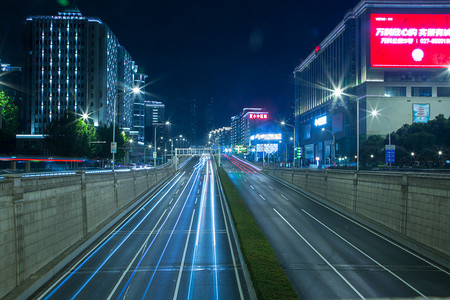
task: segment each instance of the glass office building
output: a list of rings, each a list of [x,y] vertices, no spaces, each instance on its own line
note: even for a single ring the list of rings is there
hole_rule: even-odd
[[[356,161],[357,147],[357,131],[359,131],[360,144],[371,135],[387,136],[389,132],[399,129],[402,125],[431,120],[441,113],[448,118],[450,114],[450,78],[448,69],[450,62],[450,4],[446,1],[394,1],[390,0],[384,1],[366,0],[357,4],[319,45],[311,45],[314,49],[294,71],[295,83],[295,110],[297,142],[303,149],[303,162],[307,164],[317,163],[330,164],[345,156],[350,163]],[[359,103],[359,121],[357,108]]]
[[[77,7],[73,3],[55,16],[29,16],[26,23],[26,39],[27,60],[25,68],[28,95],[24,111],[27,127],[26,132],[33,134],[45,134],[51,122],[70,111],[78,115],[87,113],[95,126],[104,124],[110,126],[115,118],[119,126],[128,128],[132,127],[133,109],[133,99],[131,94],[120,94],[124,88],[132,88],[134,71],[134,63],[130,55],[119,43],[117,38],[107,25],[97,18],[83,16]],[[116,104],[116,114],[114,114],[114,104]]]

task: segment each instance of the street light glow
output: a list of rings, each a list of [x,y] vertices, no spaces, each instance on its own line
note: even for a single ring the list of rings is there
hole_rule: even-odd
[[[333,93],[335,97],[340,97],[342,94],[342,90],[340,88],[336,88]]]
[[[140,88],[136,87],[135,86],[132,90],[133,93],[135,94],[139,94],[141,92]]]

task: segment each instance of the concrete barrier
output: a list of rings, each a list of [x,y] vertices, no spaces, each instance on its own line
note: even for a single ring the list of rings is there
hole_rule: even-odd
[[[99,229],[109,219],[118,213],[164,179],[173,174],[173,168],[155,169],[124,172],[88,173],[81,171],[74,174],[64,175],[59,174],[44,176],[25,176],[21,174],[9,175],[0,180],[0,298],[27,281],[33,281],[40,270],[60,259],[63,253]]]
[[[450,266],[450,176],[413,173],[381,172],[360,172],[332,170],[319,171],[303,169],[299,170],[265,169],[268,174],[275,176],[314,195],[319,199],[374,227],[395,240],[400,240],[410,248],[447,266]]]

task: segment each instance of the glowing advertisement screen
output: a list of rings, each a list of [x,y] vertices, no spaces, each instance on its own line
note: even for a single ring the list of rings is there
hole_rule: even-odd
[[[426,123],[429,121],[430,117],[430,105],[428,104],[413,104],[413,122],[416,123]]]
[[[371,67],[397,68],[447,68],[450,64],[450,14],[371,14],[370,35]]]

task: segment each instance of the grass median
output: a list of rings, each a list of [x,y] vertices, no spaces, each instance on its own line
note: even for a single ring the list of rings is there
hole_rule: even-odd
[[[242,252],[250,274],[258,299],[298,299],[294,290],[286,275],[280,265],[270,244],[256,223],[227,174],[222,168],[219,168],[219,175],[231,212],[234,223],[238,236]]]

